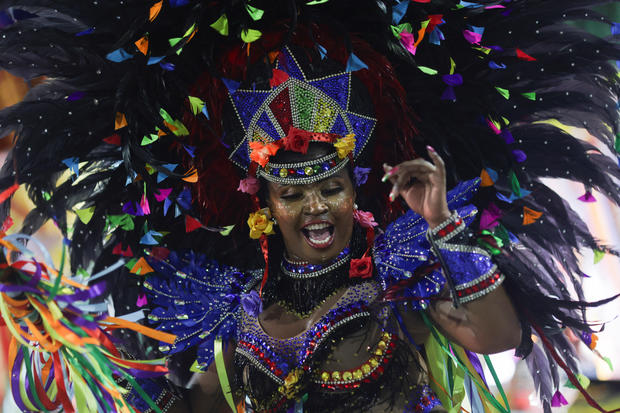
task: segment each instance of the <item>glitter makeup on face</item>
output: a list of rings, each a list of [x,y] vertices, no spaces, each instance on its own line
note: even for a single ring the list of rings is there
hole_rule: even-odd
[[[353,207],[355,196],[353,185],[346,171],[341,171],[333,176],[315,183],[304,185],[281,185],[269,182],[269,193],[268,202],[270,209],[278,224],[279,229],[283,237],[287,253],[291,259],[305,261],[314,264],[321,264],[334,258],[349,244],[353,227]]]

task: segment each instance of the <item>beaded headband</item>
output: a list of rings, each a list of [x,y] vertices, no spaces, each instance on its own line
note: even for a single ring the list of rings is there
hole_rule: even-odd
[[[348,162],[357,158],[365,148],[374,130],[376,119],[361,110],[354,109],[352,96],[357,94],[357,87],[350,73],[340,68],[336,70],[337,64],[327,58],[318,56],[305,70],[287,45],[277,56],[268,89],[262,89],[254,83],[251,88],[231,88],[227,82],[230,100],[241,128],[230,154],[230,159],[238,166],[269,181],[285,184],[305,184],[319,181],[341,170]],[[315,141],[332,143],[336,149],[335,153],[317,159],[283,164],[268,161],[280,148],[306,153],[308,143]]]

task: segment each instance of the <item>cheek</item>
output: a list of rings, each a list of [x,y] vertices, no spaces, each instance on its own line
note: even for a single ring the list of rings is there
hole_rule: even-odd
[[[353,206],[354,202],[352,197],[347,194],[333,200],[331,204],[331,210],[338,219],[343,220],[351,218],[352,220],[353,210]]]
[[[277,221],[282,231],[286,231],[289,227],[293,227],[295,225],[296,221],[299,216],[301,208],[293,204],[285,203],[279,201],[271,202],[271,212]]]

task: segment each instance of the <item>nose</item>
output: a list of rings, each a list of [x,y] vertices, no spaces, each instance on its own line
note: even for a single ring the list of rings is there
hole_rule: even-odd
[[[310,215],[320,215],[328,211],[328,206],[325,199],[319,191],[312,191],[307,195],[305,208],[305,212]]]

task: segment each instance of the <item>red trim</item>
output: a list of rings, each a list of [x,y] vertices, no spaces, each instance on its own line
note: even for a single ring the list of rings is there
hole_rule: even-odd
[[[277,367],[276,363],[274,362],[268,357],[263,353],[259,347],[243,340],[239,340],[237,345],[250,351],[259,359],[267,365],[272,373],[281,378],[284,373],[281,369]]]
[[[451,233],[461,226],[463,222],[461,218],[458,218],[456,221],[448,223],[448,224],[437,232],[437,235],[442,238],[443,238]]]
[[[501,278],[501,274],[498,270],[489,277],[469,287],[459,290],[457,290],[457,294],[459,298],[465,297],[479,292],[484,290],[493,285]]]

